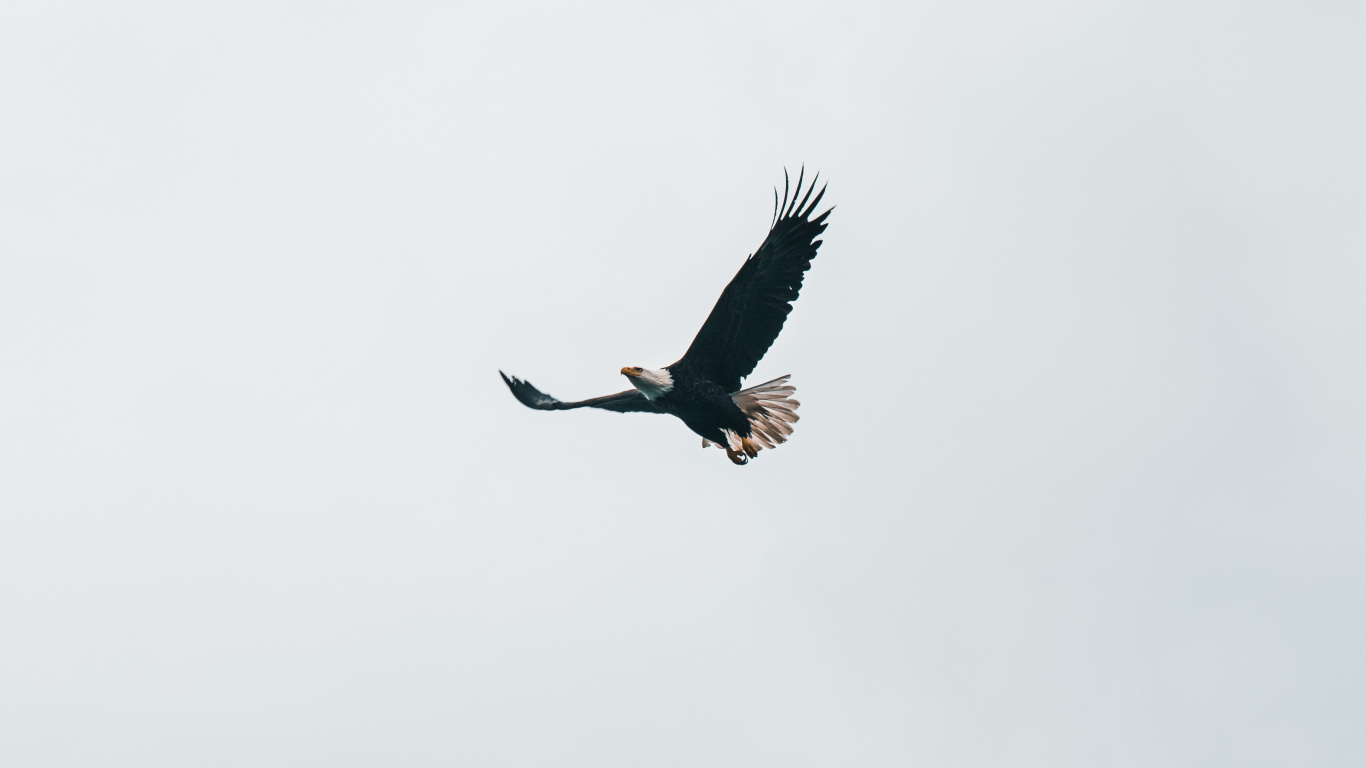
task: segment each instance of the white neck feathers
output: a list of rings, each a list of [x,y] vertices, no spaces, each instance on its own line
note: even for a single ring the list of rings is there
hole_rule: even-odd
[[[654,369],[642,368],[640,374],[630,377],[631,382],[647,399],[652,401],[673,389],[673,380],[669,371],[665,369]]]

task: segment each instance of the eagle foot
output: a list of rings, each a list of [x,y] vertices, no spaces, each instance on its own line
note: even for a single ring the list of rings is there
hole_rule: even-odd
[[[736,465],[744,465],[748,463],[749,459],[744,453],[735,451],[726,446],[725,451],[729,459]]]

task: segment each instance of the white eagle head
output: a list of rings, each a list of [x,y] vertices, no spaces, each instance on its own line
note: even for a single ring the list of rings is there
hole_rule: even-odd
[[[647,399],[651,401],[673,389],[673,379],[668,369],[649,369],[651,368],[635,367],[623,367],[620,372],[626,376],[633,386],[639,390]]]

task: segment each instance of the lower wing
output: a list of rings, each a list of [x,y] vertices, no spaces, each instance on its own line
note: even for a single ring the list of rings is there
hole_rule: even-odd
[[[530,408],[540,410],[563,410],[587,407],[598,408],[618,412],[638,412],[663,413],[636,389],[632,389],[610,395],[573,402],[564,402],[542,392],[526,381],[515,377],[510,377],[500,370],[500,375],[518,401]]]

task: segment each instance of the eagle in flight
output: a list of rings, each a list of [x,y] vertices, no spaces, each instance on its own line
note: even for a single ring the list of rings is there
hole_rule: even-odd
[[[716,444],[736,465],[744,465],[763,448],[772,448],[786,441],[798,419],[794,387],[788,384],[789,375],[741,390],[741,380],[749,375],[777,337],[801,289],[804,276],[816,254],[832,207],[813,217],[826,188],[812,196],[819,173],[803,193],[804,168],[791,195],[787,174],[781,201],[774,189],[774,212],[770,231],[758,250],[748,257],[725,289],[686,352],[676,363],[657,369],[629,365],[620,369],[634,387],[619,393],[573,402],[563,402],[539,390],[524,380],[499,372],[514,396],[527,407],[540,410],[561,410],[590,407],[619,412],[643,412],[675,415],[703,439],[703,448]]]

